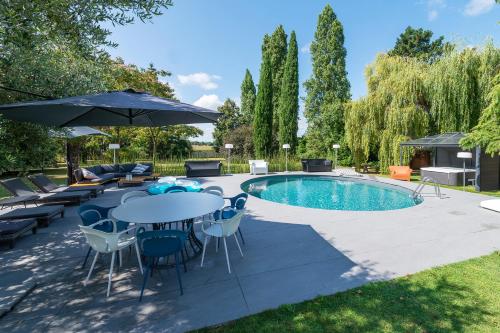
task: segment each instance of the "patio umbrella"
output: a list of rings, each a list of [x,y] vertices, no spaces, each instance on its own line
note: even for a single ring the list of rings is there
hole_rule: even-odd
[[[65,131],[60,132],[54,131],[49,134],[53,137],[61,138],[72,139],[84,136],[106,136],[110,137],[111,135],[91,127],[85,126],[78,126],[74,127],[71,127],[65,128],[67,130]]]
[[[91,126],[137,126],[152,127],[181,124],[208,123],[215,122],[222,113],[219,112],[155,96],[148,93],[128,89],[123,91],[114,91],[92,95],[77,96],[50,100],[42,100],[9,104],[0,106],[0,114],[6,119],[58,127]],[[75,167],[69,160],[67,173]]]
[[[205,123],[215,122],[220,114],[219,112],[159,97],[129,89],[122,91],[115,91],[91,95],[79,96],[50,100],[44,100],[9,104],[0,106],[0,114],[7,119],[35,123],[50,126],[62,127],[75,126],[144,126],[149,127],[182,124]]]

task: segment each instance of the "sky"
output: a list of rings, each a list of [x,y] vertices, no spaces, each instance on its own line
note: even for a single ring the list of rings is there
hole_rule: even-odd
[[[108,50],[112,56],[120,56],[125,62],[147,67],[151,62],[157,68],[172,72],[170,77],[161,78],[175,89],[176,97],[182,101],[215,110],[228,97],[240,104],[240,88],[246,68],[250,70],[256,85],[259,77],[262,38],[266,33],[271,34],[279,24],[283,25],[288,35],[295,30],[299,47],[299,79],[301,84],[300,97],[306,96],[302,83],[310,77],[312,68],[309,47],[313,39],[318,17],[325,5],[329,3],[344,27],[345,45],[347,52],[346,64],[353,100],[366,94],[364,75],[365,67],[373,61],[378,53],[386,52],[392,48],[398,36],[409,26],[432,30],[435,36],[443,35],[447,41],[457,42],[461,47],[481,45],[490,37],[498,47],[500,38],[500,5],[495,5],[495,0],[376,0],[372,1],[350,0],[325,1],[315,0],[308,1],[290,0],[216,0],[212,1],[174,0],[174,6],[165,10],[163,15],[144,23],[138,20],[133,25],[111,27],[111,40],[118,43],[118,47]],[[212,141],[213,125],[203,124],[204,136],[194,139],[200,141]],[[299,126],[299,136],[305,132],[307,125],[302,113],[303,103],[301,102]]]

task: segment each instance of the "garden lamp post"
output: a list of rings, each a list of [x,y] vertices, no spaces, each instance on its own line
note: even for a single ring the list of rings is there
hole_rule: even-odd
[[[340,145],[338,144],[333,144],[332,147],[334,150],[335,155],[334,158],[334,169],[336,169],[337,159],[338,150],[340,147]]]
[[[282,148],[285,149],[285,173],[288,173],[287,162],[287,153],[289,148],[290,150],[290,144],[283,144]]]
[[[466,159],[472,159],[472,153],[470,152],[458,152],[456,157],[463,160],[463,191],[465,191],[466,179]]]
[[[112,150],[113,150],[113,164],[116,164],[116,150],[120,149],[120,144],[109,144],[108,148]]]
[[[228,154],[228,174],[230,174],[230,163],[231,153],[231,149],[233,149],[233,144],[228,143],[226,144],[225,145],[226,150],[227,148]]]

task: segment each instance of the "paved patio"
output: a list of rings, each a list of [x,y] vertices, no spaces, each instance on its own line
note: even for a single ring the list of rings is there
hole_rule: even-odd
[[[0,331],[17,332],[37,331],[52,332],[84,331],[177,332],[213,325],[288,303],[300,302],[321,295],[327,295],[379,279],[388,279],[413,273],[432,267],[487,254],[500,248],[500,214],[479,208],[479,202],[489,197],[443,188],[446,198],[426,197],[422,204],[408,209],[380,212],[351,212],[318,210],[282,205],[251,197],[248,202],[249,213],[241,223],[247,246],[243,247],[245,257],[241,258],[234,242],[228,242],[233,273],[227,274],[223,250],[216,253],[213,245],[208,248],[205,267],[199,267],[199,257],[189,263],[187,273],[183,273],[184,295],[180,297],[174,271],[170,270],[154,276],[150,281],[142,303],[138,302],[141,280],[134,253],[125,256],[124,266],[114,278],[111,298],[105,298],[109,258],[101,259],[91,282],[86,288],[82,283],[89,267],[80,269],[86,247],[77,226],[80,221],[76,214],[76,207],[67,207],[65,219],[57,220],[34,236],[29,235],[18,241],[15,250],[0,249],[2,268],[0,280],[0,303],[8,308],[22,295],[26,295],[14,308],[0,319]],[[247,174],[200,179],[207,185],[221,185],[229,196],[241,192],[239,185],[253,176]],[[112,188],[92,202],[105,205],[116,205],[126,189]],[[382,181],[412,188],[416,185],[381,178]]]

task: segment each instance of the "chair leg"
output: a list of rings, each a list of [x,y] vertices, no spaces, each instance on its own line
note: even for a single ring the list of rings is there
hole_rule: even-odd
[[[216,245],[215,243],[216,253],[218,252],[220,238],[216,238]]]
[[[230,273],[231,273],[230,263],[229,260],[227,246],[226,241],[226,237],[223,237],[223,241],[225,252],[227,264],[229,274]]]
[[[143,281],[140,297],[139,302],[142,301],[143,294],[147,281],[149,274],[150,267],[148,266],[146,266],[146,269],[144,274],[142,275],[144,276]]]
[[[187,272],[186,259],[182,250],[182,249],[180,250],[182,262],[184,269],[185,274]]]
[[[207,245],[210,239],[210,236],[206,236],[204,242],[202,254],[201,265],[199,266],[203,267],[204,259]]]
[[[91,249],[93,249],[89,246],[87,253],[81,268],[83,269],[86,265],[86,263],[88,259],[91,252]]]
[[[242,257],[243,257],[243,254],[239,243],[238,238],[235,232],[233,235],[235,239],[237,246]]]
[[[242,241],[243,245],[245,245],[245,241],[243,235],[241,231],[241,229],[242,228],[238,227],[238,232]]]
[[[180,272],[179,267],[179,257],[177,251],[174,256],[175,256],[175,265],[177,276],[178,282],[180,287],[181,295],[183,295],[183,289]]]
[[[91,265],[91,267],[87,276],[85,280],[84,279],[84,284],[85,286],[88,282],[90,278],[91,274],[93,270],[99,254],[99,252],[96,252],[95,256]],[[89,249],[90,251],[90,248]]]
[[[112,253],[112,255],[110,267],[108,279],[107,297],[109,297],[111,288],[112,278],[114,262],[116,257],[116,251]]]
[[[140,254],[139,248],[137,243],[135,243],[135,249],[137,256],[137,258],[141,274],[144,274],[142,263],[141,257]]]

